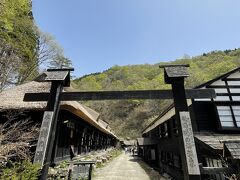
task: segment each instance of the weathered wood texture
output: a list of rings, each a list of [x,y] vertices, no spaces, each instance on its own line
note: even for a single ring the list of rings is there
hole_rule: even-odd
[[[193,180],[201,179],[196,150],[193,134],[191,120],[190,115],[188,109],[186,91],[184,85],[184,78],[189,76],[188,72],[187,71],[187,67],[183,65],[184,66],[170,67],[165,67],[164,70],[164,74],[165,82],[172,85],[173,96],[176,114],[176,117],[178,126],[180,151],[184,175],[184,179],[189,180]]]
[[[165,71],[168,77],[172,78],[177,77],[188,77],[189,75],[187,71],[187,67],[179,66],[175,67],[167,67],[166,66]]]
[[[59,83],[55,81],[54,80],[51,87],[49,99],[47,105],[46,110],[44,113],[43,121],[41,126],[39,138],[34,159],[34,163],[40,163],[42,166],[42,170],[40,180],[45,180],[47,176],[48,170],[50,163],[53,150],[54,140],[55,142],[55,136],[57,125],[57,121],[59,110],[59,105],[60,103],[59,98],[62,91],[63,86]]]
[[[91,100],[110,100],[131,99],[173,99],[173,95],[172,90],[140,90],[136,91],[98,91],[66,92],[62,92],[61,95],[60,100],[65,101],[70,101]],[[186,90],[186,97],[187,99],[196,98],[200,99],[203,98],[214,98],[216,95],[214,90],[212,89],[204,89],[200,90],[192,89],[188,89],[190,90]],[[49,94],[50,93],[26,93],[24,99],[24,101],[44,101],[48,100]]]
[[[189,116],[187,103],[186,98],[186,96],[184,86],[184,78],[172,83],[172,87],[174,96],[174,101],[176,113],[176,118],[178,122],[179,140],[180,150],[184,174],[184,179],[188,180],[195,179],[200,179],[200,172],[198,164],[197,156],[196,151],[193,134],[191,122],[191,120]],[[188,113],[188,115],[185,114]]]
[[[227,142],[226,140],[225,144],[224,142],[225,146],[229,152],[230,152],[231,156],[232,159],[236,159],[239,160],[240,158],[240,142],[239,140],[237,141],[229,141]]]
[[[40,132],[39,139],[38,141],[36,150],[34,159],[34,163],[40,163],[42,167],[44,163],[44,159],[46,154],[48,142],[50,134],[50,129],[52,126],[53,116],[53,112],[51,111],[45,111]]]
[[[201,174],[206,174],[211,175],[209,174],[215,175],[219,173],[223,173],[228,171],[228,167],[201,167]]]
[[[188,174],[191,175],[200,175],[198,161],[197,156],[195,144],[193,134],[191,122],[190,115],[188,111],[183,111],[178,113],[180,113],[180,120],[182,131],[183,138],[183,142],[185,149],[185,155],[187,160],[188,170]]]

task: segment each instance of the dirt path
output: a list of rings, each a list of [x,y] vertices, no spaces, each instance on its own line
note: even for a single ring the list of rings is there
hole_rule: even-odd
[[[140,165],[140,163],[145,165],[139,158],[130,156],[130,155],[121,154],[121,155],[108,164],[104,167],[96,170],[93,177],[93,180],[153,180],[153,178],[153,177],[150,178],[148,174],[145,171]],[[164,180],[161,178],[154,178],[154,179],[158,180],[159,179]]]

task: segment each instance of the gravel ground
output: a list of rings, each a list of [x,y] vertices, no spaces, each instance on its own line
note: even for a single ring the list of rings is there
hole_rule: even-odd
[[[136,157],[132,157],[131,155],[127,154],[122,154],[119,156],[104,167],[102,168],[96,169],[94,173],[93,180],[165,180],[165,178],[161,177],[157,172],[153,170],[147,173],[146,172],[144,169],[146,168],[147,165],[140,160],[140,159]],[[145,168],[140,167],[143,166],[144,164]]]

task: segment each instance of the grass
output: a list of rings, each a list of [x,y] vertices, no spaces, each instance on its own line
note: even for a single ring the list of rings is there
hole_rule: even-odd
[[[110,155],[112,155],[112,159],[117,157],[122,154],[122,150],[117,149],[113,149],[115,150],[110,151]]]
[[[59,168],[67,168],[68,166],[68,161],[64,161],[59,164]]]
[[[96,167],[95,165],[96,168],[100,168],[104,167],[105,164],[101,163],[96,163]]]
[[[32,164],[30,161],[26,160],[25,161],[13,163],[11,167],[7,168],[4,168],[2,174],[0,175],[0,179],[9,180],[17,180],[26,179],[37,180],[40,174],[40,165],[38,164]]]

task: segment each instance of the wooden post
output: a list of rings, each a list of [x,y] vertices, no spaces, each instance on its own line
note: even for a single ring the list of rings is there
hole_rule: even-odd
[[[49,167],[51,162],[51,158],[53,153],[53,148],[57,126],[57,124],[60,102],[60,96],[64,85],[65,86],[69,86],[70,84],[70,72],[74,69],[54,69],[47,72],[46,71],[46,76],[44,81],[48,81],[52,82],[47,104],[46,109],[44,113],[38,141],[34,158],[34,163],[39,163],[42,167],[40,179],[43,180],[47,179],[48,169]]]
[[[200,175],[200,171],[197,156],[196,149],[194,139],[191,122],[190,114],[189,114],[184,85],[184,78],[188,76],[185,66],[175,66],[171,67],[164,67],[165,82],[172,85],[173,96],[174,100],[175,109],[179,135],[179,139],[180,149],[182,164],[184,175],[184,179],[187,180],[197,180],[201,179]]]
[[[100,135],[98,131],[97,140],[97,150],[101,149],[100,148]]]
[[[96,152],[97,148],[97,134],[95,130],[94,135],[94,149]]]
[[[57,119],[59,111],[59,100],[60,94],[62,90],[62,84],[57,82],[52,82],[52,83],[49,100],[47,105],[46,110],[44,113],[43,119],[41,127],[35,155],[34,159],[34,163],[40,163],[42,167],[41,176],[40,180],[45,180],[47,177],[48,169],[50,165],[51,157],[53,149],[53,145],[54,143],[57,124]]]

